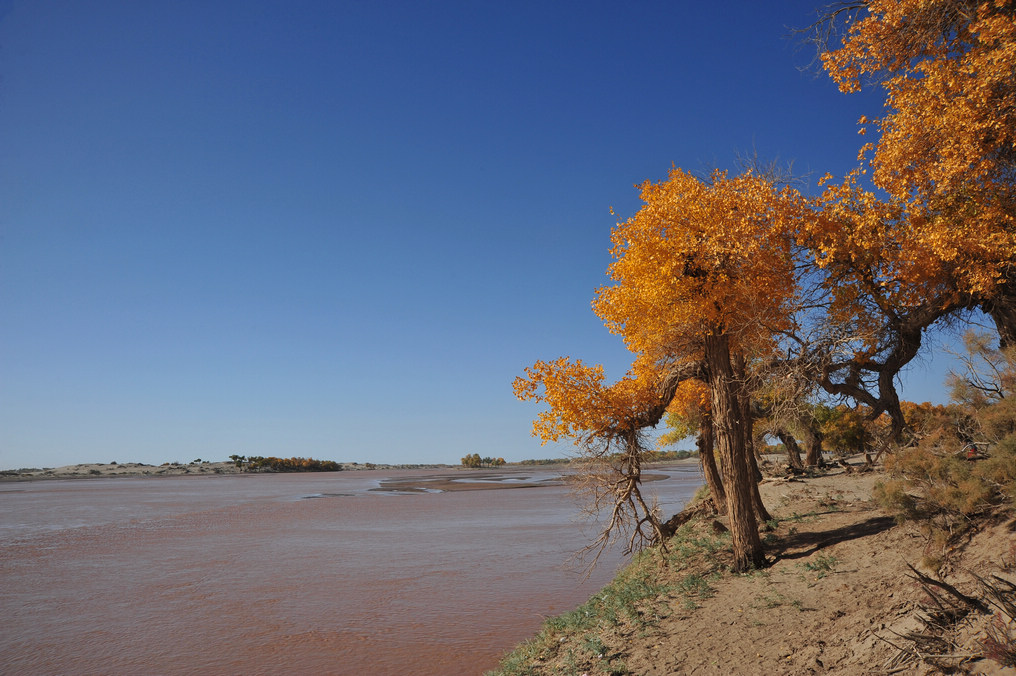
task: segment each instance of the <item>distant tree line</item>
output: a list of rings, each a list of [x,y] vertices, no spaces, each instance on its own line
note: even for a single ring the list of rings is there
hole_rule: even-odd
[[[338,462],[329,460],[316,460],[312,458],[304,458],[300,457],[284,458],[256,456],[248,457],[234,454],[228,457],[238,468],[248,471],[258,472],[262,471],[277,472],[303,472],[326,471],[342,471],[342,467]]]
[[[465,467],[471,468],[490,467],[495,467],[504,466],[507,462],[502,458],[480,457],[478,453],[474,453],[466,456],[461,459],[461,464]]]
[[[668,451],[654,450],[650,450],[645,457],[648,462],[666,461],[681,460],[698,455],[696,450],[672,450]]]

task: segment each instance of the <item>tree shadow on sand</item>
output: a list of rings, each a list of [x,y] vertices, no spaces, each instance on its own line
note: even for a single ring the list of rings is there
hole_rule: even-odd
[[[780,539],[778,544],[779,550],[773,553],[776,559],[798,559],[805,558],[822,549],[838,543],[873,535],[886,531],[893,527],[896,523],[892,517],[884,516],[876,516],[863,521],[828,530],[798,532]]]

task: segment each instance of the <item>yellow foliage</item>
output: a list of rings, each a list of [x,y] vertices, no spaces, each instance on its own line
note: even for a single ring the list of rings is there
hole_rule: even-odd
[[[689,379],[682,382],[678,385],[673,398],[667,407],[665,419],[668,431],[657,440],[657,446],[662,447],[677,443],[699,432],[703,421],[703,417],[709,413],[711,405],[709,387],[700,380]]]
[[[703,336],[719,330],[732,336],[736,349],[747,351],[769,344],[773,330],[786,326],[790,315],[787,305],[795,293],[792,233],[803,215],[801,200],[791,190],[777,191],[769,181],[749,173],[733,178],[719,171],[705,182],[675,167],[664,182],[641,184],[642,208],[635,216],[617,225],[612,235],[614,262],[607,271],[615,285],[600,288],[592,306],[611,331],[622,335],[629,349],[653,361],[696,357]]]
[[[601,434],[627,420],[658,399],[655,379],[651,373],[643,373],[640,378],[633,369],[625,378],[610,386],[604,384],[603,366],[585,366],[582,361],[563,357],[551,362],[540,361],[525,369],[525,377],[517,377],[514,382],[514,393],[520,400],[531,400],[545,404],[550,408],[540,413],[534,422],[533,431],[544,443],[566,437],[584,439]]]
[[[675,167],[665,181],[640,185],[644,205],[635,216],[617,225],[612,235],[614,261],[607,272],[615,284],[598,290],[592,306],[610,330],[621,335],[635,356],[631,371],[619,382],[606,386],[602,368],[566,358],[533,364],[514,384],[516,397],[548,405],[534,423],[534,434],[545,442],[569,436],[579,441],[608,437],[620,429],[635,429],[640,412],[660,404],[659,380],[668,365],[701,361],[705,336],[721,332],[730,337],[731,349],[746,354],[757,354],[774,348],[773,332],[790,326],[796,287],[794,260],[795,231],[804,215],[805,205],[795,191],[776,189],[772,182],[748,172],[733,179],[719,171],[705,182]],[[687,386],[679,390],[678,406],[705,408],[709,393],[701,386]]]
[[[702,415],[710,411],[710,393],[706,384],[699,380],[686,380],[679,385],[672,400],[667,408],[667,413],[687,420],[698,421]]]
[[[861,155],[869,156],[875,184],[887,192],[906,218],[888,222],[896,226],[881,243],[881,251],[888,254],[893,279],[904,284],[927,285],[930,280],[945,280],[959,291],[990,298],[1007,279],[1016,258],[1016,193],[1012,179],[1016,157],[1016,15],[1012,2],[984,2],[977,6],[957,0],[870,0],[866,15],[852,24],[840,47],[822,55],[825,67],[844,92],[857,91],[866,77],[879,79],[886,94],[884,116],[871,121],[882,135],[877,144],[865,146]]]

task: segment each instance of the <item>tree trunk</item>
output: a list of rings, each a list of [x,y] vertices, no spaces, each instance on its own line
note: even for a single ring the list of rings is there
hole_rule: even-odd
[[[705,476],[706,482],[716,508],[717,512],[726,512],[726,495],[720,475],[716,465],[714,454],[714,440],[712,419],[710,413],[705,413],[702,420],[699,437],[697,443],[700,460]]]
[[[792,468],[799,469],[803,469],[800,448],[795,439],[784,429],[775,430],[776,435],[784,445],[787,453],[789,464]]]
[[[1016,344],[1016,279],[1009,279],[1006,283],[1000,286],[995,298],[982,304],[982,310],[992,317],[999,335],[999,344],[1002,349]]]
[[[761,498],[758,486],[762,479],[762,475],[757,463],[757,459],[754,450],[754,446],[750,445],[746,450],[745,456],[748,462],[748,466],[749,476],[753,479],[749,485],[753,507],[758,521],[765,523],[771,521],[772,517],[766,508]]]
[[[727,335],[713,333],[705,337],[705,353],[711,397],[716,446],[720,455],[724,486],[727,496],[727,509],[732,537],[734,572],[741,572],[763,566],[765,561],[752,499],[751,488],[754,484],[749,475],[749,465],[746,455],[745,431],[740,398],[741,386],[734,378]]]
[[[746,362],[744,356],[740,354],[734,354],[731,359],[734,377],[737,384],[737,394],[739,401],[742,427],[744,438],[744,456],[747,463],[750,480],[749,489],[753,507],[757,519],[763,523],[770,522],[772,518],[763,503],[757,485],[762,481],[763,477],[758,465],[755,452],[754,437],[754,413],[752,409],[750,393],[747,384],[748,380]]]
[[[809,429],[806,441],[806,451],[805,464],[809,467],[820,467],[824,464],[821,453],[822,443],[823,437],[822,433],[815,429]]]

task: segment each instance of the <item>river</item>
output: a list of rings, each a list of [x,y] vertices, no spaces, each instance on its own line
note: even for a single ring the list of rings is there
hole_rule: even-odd
[[[610,551],[588,577],[568,559],[595,535],[580,518],[577,504],[554,470],[536,468],[532,471],[502,470],[494,490],[427,491],[428,481],[451,475],[469,480],[471,473],[432,470],[32,481],[0,483],[0,669],[10,674],[474,674],[494,668],[503,653],[538,630],[543,618],[573,609],[610,580],[623,559]],[[678,510],[702,481],[696,466],[678,465],[657,471],[668,478],[646,484],[660,499],[666,516]],[[379,491],[393,480],[423,487],[421,491]]]

